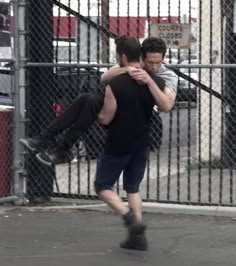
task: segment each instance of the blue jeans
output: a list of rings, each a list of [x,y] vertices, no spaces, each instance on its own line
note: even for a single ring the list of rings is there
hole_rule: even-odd
[[[139,186],[143,178],[145,171],[146,164],[148,153],[148,148],[146,148],[141,151],[120,155],[109,154],[103,153],[98,161],[97,165],[97,169],[95,183],[95,189],[97,194],[104,190],[111,190],[114,185],[119,178],[123,170],[123,189],[128,193],[137,193],[139,190]]]

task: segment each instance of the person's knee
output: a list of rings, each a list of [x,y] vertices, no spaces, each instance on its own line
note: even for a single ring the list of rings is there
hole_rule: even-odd
[[[91,94],[89,98],[89,100],[91,104],[92,105],[90,105],[92,109],[96,111],[97,113],[100,112],[101,108],[102,110],[103,102],[103,98],[98,95],[93,95]]]
[[[94,189],[97,195],[99,196],[100,191],[101,193],[101,188],[98,183],[98,182],[95,181],[94,184]]]
[[[131,178],[125,178],[123,182],[123,189],[128,193],[138,193],[139,191],[141,180],[142,179],[131,180]]]
[[[139,184],[135,185],[124,185],[124,190],[127,191],[125,192],[130,194],[139,193]]]
[[[100,198],[101,193],[103,192],[101,191],[107,190],[111,190],[111,187],[108,185],[101,183],[97,181],[94,182],[94,188],[96,193]]]
[[[83,94],[79,94],[74,101],[75,102],[78,104],[83,105],[87,102],[91,95],[92,94],[86,93],[81,93]]]

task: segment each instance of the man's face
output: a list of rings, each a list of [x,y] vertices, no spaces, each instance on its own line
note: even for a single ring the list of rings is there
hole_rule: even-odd
[[[154,53],[149,52],[147,53],[145,59],[144,57],[142,58],[144,66],[145,69],[150,72],[155,73],[159,71],[161,64],[163,60],[162,55],[163,54],[159,53],[154,52]]]

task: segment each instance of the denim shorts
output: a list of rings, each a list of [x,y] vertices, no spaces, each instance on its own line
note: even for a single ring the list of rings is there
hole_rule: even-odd
[[[137,193],[139,190],[139,186],[143,178],[145,171],[146,164],[148,153],[148,149],[146,148],[140,151],[134,153],[130,153],[123,155],[119,155],[109,154],[103,153],[98,161],[97,165],[97,169],[95,183],[95,189],[97,194],[103,190],[111,190],[123,171],[123,189],[128,193]]]

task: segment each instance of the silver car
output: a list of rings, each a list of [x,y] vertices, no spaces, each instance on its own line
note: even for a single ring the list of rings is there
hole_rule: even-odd
[[[197,89],[195,85],[184,79],[180,77],[179,79],[179,83],[177,97],[177,101],[187,101],[196,102],[197,98]],[[186,68],[182,67],[184,68],[180,68],[180,71],[186,75],[189,76],[195,80],[198,80],[198,69],[196,68]],[[197,60],[193,60],[189,61],[187,60],[185,60],[180,63],[182,65],[192,65],[197,64]]]

